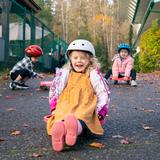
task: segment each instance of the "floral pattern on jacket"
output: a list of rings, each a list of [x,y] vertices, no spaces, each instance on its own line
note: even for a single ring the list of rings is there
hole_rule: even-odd
[[[134,60],[129,54],[126,58],[122,59],[120,58],[119,54],[116,54],[112,60],[113,61],[112,70],[113,77],[118,77],[119,74],[124,74],[125,77],[129,77],[132,69],[133,68]]]
[[[110,99],[109,96],[110,92],[108,87],[103,77],[98,69],[94,70],[93,69],[90,73],[90,80],[93,87],[96,95],[97,95],[98,99],[96,113],[97,111],[97,114],[104,118],[108,112],[109,107],[109,103]],[[58,98],[60,94],[61,94],[67,83],[70,71],[67,69],[61,69],[57,68],[56,70],[56,74],[54,79],[53,80],[52,84],[50,88],[49,94],[49,98],[50,110],[51,112],[55,110],[56,108]]]

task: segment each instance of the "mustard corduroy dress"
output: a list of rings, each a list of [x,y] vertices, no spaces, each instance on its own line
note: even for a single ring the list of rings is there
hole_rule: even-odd
[[[47,132],[50,136],[51,134],[51,130],[54,123],[55,122],[60,120],[64,120],[66,116],[70,113],[71,113],[78,119],[83,120],[91,132],[98,135],[103,135],[104,131],[99,121],[98,117],[96,113],[97,97],[94,92],[93,88],[90,82],[90,79],[87,73],[79,73],[71,71],[69,77],[67,85],[59,97],[56,108],[55,114],[48,119],[47,124]]]

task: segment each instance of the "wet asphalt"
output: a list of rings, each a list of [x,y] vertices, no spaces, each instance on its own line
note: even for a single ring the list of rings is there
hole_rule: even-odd
[[[138,75],[138,87],[131,87],[121,82],[121,84],[117,85],[109,84],[111,93],[111,98],[109,116],[107,121],[104,127],[105,131],[105,135],[101,137],[92,136],[88,134],[84,136],[79,137],[77,144],[73,147],[65,147],[64,151],[59,153],[54,152],[51,146],[50,137],[47,136],[45,128],[45,124],[43,120],[43,116],[49,113],[48,96],[48,90],[39,90],[39,83],[40,81],[36,79],[27,81],[31,88],[27,90],[15,90],[13,91],[8,88],[9,80],[1,80],[0,83],[0,160],[75,160],[101,160],[99,159],[108,160],[160,160],[160,76],[145,75]],[[104,147],[100,148],[89,146],[94,142],[102,143]],[[53,76],[48,75],[45,80],[51,80]]]

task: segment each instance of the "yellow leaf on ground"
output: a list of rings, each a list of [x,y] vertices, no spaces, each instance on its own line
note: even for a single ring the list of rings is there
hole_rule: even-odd
[[[32,157],[42,157],[42,154],[38,153],[34,153],[33,152]]]
[[[89,144],[89,146],[97,148],[104,148],[105,146],[106,145],[96,142],[92,142],[94,143]]]
[[[20,135],[21,135],[21,131],[14,131],[10,133],[12,134],[11,135],[15,136]]]

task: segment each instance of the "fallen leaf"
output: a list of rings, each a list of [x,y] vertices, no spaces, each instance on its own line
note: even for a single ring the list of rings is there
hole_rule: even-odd
[[[0,138],[0,142],[3,141],[5,141],[5,138],[1,137]]]
[[[123,136],[119,135],[116,135],[112,136],[112,138],[123,138]]]
[[[146,100],[150,101],[154,99],[152,98],[146,98]]]
[[[94,143],[89,144],[89,146],[97,148],[104,148],[105,146],[106,145],[96,142],[92,142]]]
[[[11,132],[11,135],[16,136],[21,135],[21,131],[15,131]]]
[[[146,100],[151,101],[160,101],[160,98],[146,98]]]
[[[125,139],[123,139],[119,142],[121,142],[121,144],[129,144],[129,141]]]
[[[9,95],[4,97],[6,98],[4,99],[13,99],[13,96]]]
[[[127,137],[123,139],[119,142],[122,144],[129,144],[133,143],[133,139],[130,139]]]
[[[140,108],[140,112],[141,111],[147,112],[145,113],[155,112],[155,110],[148,109]]]
[[[3,76],[2,79],[4,80],[8,80],[9,78],[9,76],[7,75],[5,76]]]
[[[152,130],[152,127],[145,125],[147,124],[142,124],[143,129],[146,130]]]
[[[42,157],[42,154],[40,153],[34,153],[33,152],[32,157],[37,157],[35,158],[39,157]]]
[[[29,125],[25,123],[24,122],[23,127],[29,127]]]
[[[8,108],[7,111],[16,111],[16,109],[14,108]]]
[[[152,112],[156,112],[154,110],[146,109],[144,109],[144,112],[148,113]]]

